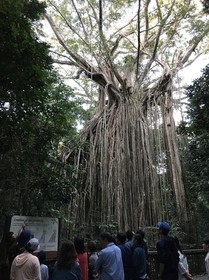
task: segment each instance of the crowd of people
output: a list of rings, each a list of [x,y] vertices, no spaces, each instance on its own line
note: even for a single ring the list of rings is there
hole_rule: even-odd
[[[150,273],[148,262],[148,249],[144,233],[141,229],[134,233],[130,230],[126,232],[119,232],[114,236],[108,232],[103,232],[100,236],[100,243],[93,240],[89,240],[85,242],[84,238],[77,237],[72,241],[66,241],[61,244],[57,259],[50,273],[47,265],[45,264],[46,254],[43,250],[39,250],[39,241],[33,236],[29,230],[23,229],[15,243],[11,247],[8,255],[9,277],[10,280],[141,280],[150,279],[153,277]],[[158,274],[154,278],[165,280],[181,280],[185,279],[192,280],[188,264],[187,259],[181,248],[178,238],[174,238],[169,236],[171,228],[167,222],[160,222],[156,225],[159,229],[159,239],[156,244],[157,255],[159,267],[158,268]],[[205,259],[206,269],[209,276],[209,240],[203,241],[203,248],[208,252]],[[7,280],[6,276],[1,279]]]

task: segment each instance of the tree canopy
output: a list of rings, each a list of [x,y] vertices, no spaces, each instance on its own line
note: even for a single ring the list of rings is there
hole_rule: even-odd
[[[97,1],[92,0],[84,1],[62,1],[58,2],[49,0],[46,17],[53,31],[55,40],[53,52],[54,63],[71,66],[67,72],[70,77],[91,82],[97,85],[97,106],[94,117],[85,127],[81,134],[81,139],[86,145],[78,150],[75,165],[85,166],[86,171],[77,198],[74,202],[78,207],[74,217],[79,217],[79,224],[98,225],[116,222],[121,229],[126,227],[137,228],[138,226],[155,224],[156,220],[170,218],[176,216],[178,221],[188,222],[186,207],[185,190],[173,115],[173,93],[177,85],[175,79],[182,68],[190,64],[202,53],[208,50],[208,41],[209,22],[200,5],[195,1],[162,0],[152,1]],[[75,154],[70,148],[65,158],[71,161]]]

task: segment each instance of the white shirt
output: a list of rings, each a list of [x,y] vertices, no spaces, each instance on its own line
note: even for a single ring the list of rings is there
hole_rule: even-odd
[[[209,252],[208,252],[205,258],[205,266],[208,278],[209,280]]]
[[[185,279],[184,275],[187,271],[188,274],[189,270],[188,264],[187,260],[187,257],[179,251],[178,250],[179,256],[178,272],[178,279],[181,280],[185,280],[186,278]]]
[[[41,272],[41,280],[48,280],[49,277],[48,266],[44,264],[41,264],[40,268]]]

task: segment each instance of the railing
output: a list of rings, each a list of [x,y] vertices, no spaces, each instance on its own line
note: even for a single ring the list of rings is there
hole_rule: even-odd
[[[206,253],[204,250],[200,249],[193,249],[191,250],[184,250],[184,252],[187,257],[188,262],[189,266],[190,272],[192,275],[200,275],[205,273],[205,263],[204,261]],[[158,274],[158,269],[157,252],[155,251],[149,251],[148,254],[149,272],[149,276],[152,276],[153,279],[156,279]],[[49,260],[48,259],[47,264],[49,267],[50,273],[53,269],[53,268],[55,260]]]
[[[192,275],[200,275],[204,273],[205,273],[205,263],[204,261],[206,252],[204,250],[200,249],[194,249],[190,250],[184,250],[184,252],[187,257],[188,262],[189,266],[190,272]],[[149,251],[148,253],[149,273],[154,278],[156,277],[158,273],[158,269],[157,252],[155,251]]]

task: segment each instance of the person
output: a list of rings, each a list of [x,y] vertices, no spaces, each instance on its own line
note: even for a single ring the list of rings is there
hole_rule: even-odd
[[[126,246],[130,248],[133,246],[133,232],[131,230],[127,230],[126,233],[127,242],[126,240]]]
[[[207,252],[205,259],[205,267],[207,275],[207,279],[209,279],[209,239],[205,239],[207,240],[204,240],[202,245],[204,250]]]
[[[126,233],[120,232],[118,234],[117,232],[116,240],[117,246],[120,248],[122,257],[123,264],[124,270],[124,279],[126,280],[130,279],[131,269],[131,261],[132,251],[130,247],[128,246],[126,246]]]
[[[89,273],[89,280],[97,280],[98,278],[98,273],[96,271],[96,267],[95,269],[97,258],[98,260],[98,255],[96,251],[97,248],[96,243],[95,241],[92,240],[88,241],[87,246],[87,248],[89,253],[88,256]]]
[[[88,280],[88,255],[85,249],[84,240],[84,239],[79,237],[75,237],[74,242],[75,248],[78,255],[78,258],[80,266],[82,278],[82,280]]]
[[[190,275],[189,268],[187,258],[185,254],[184,254],[180,245],[179,240],[177,237],[174,237],[174,241],[175,241],[179,256],[178,273],[178,278],[179,280],[183,280],[186,279],[191,280],[193,279],[191,273]]]
[[[4,232],[3,235],[2,239],[0,243],[0,279],[9,280],[10,274],[10,269],[11,265],[9,265],[9,248],[10,248],[15,245],[16,245],[16,240],[13,234],[13,232]]]
[[[44,264],[44,262],[46,259],[46,254],[44,250],[40,250],[37,255],[38,258],[40,263],[41,276],[41,280],[48,280],[49,278],[49,271],[48,266]]]
[[[98,254],[98,258],[96,262],[96,271],[101,274],[100,275],[100,280],[124,280],[124,272],[122,259],[121,250],[114,244],[113,239],[110,233],[106,232],[105,232],[100,235],[100,238],[101,250]]]
[[[169,233],[171,229],[170,225],[166,222],[159,222],[158,221],[157,226],[159,229],[159,233],[160,239],[157,243],[156,248],[157,246],[157,255],[159,263],[159,272],[158,277],[163,280],[178,280],[178,270],[179,256],[174,239],[169,236],[168,233]]]
[[[147,267],[146,260],[146,256],[145,251],[143,247],[143,239],[142,235],[138,233],[134,235],[133,246],[133,252],[132,256],[131,261],[132,280],[143,280],[147,278],[147,274],[146,271]]]
[[[136,231],[136,234],[140,234],[142,237],[141,247],[144,248],[146,256],[146,259],[148,259],[148,248],[147,244],[145,240],[145,232],[142,230],[140,229]]]
[[[148,248],[147,244],[145,240],[145,232],[141,229],[140,229],[136,231],[136,234],[140,234],[142,238],[142,242],[141,242],[140,246],[144,249],[146,257],[146,271],[147,275],[149,272],[148,257]]]
[[[81,274],[80,265],[77,261],[77,254],[75,248],[74,243],[70,241],[67,241],[62,243],[59,253],[58,259],[56,263],[55,264],[54,270],[52,276],[52,280],[81,280]]]
[[[32,253],[38,249],[39,243],[38,239],[34,238],[31,238],[24,248],[24,252],[19,255],[16,256],[12,263],[10,275],[10,280],[41,280],[40,267],[39,261],[37,257],[32,254]]]
[[[31,232],[30,230],[23,228],[19,234],[16,238],[16,242],[14,242],[14,245],[9,248],[8,255],[9,263],[10,269],[12,264],[12,263],[15,257],[20,254],[25,250],[25,247],[31,238],[32,239],[34,237]]]

